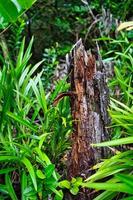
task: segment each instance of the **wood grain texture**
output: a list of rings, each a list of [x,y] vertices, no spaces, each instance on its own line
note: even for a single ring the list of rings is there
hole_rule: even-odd
[[[108,91],[104,71],[104,70],[100,65],[99,70],[96,64],[95,56],[90,53],[88,55],[85,50],[81,40],[79,40],[73,48],[71,52],[67,57],[67,62],[70,74],[71,92],[75,92],[77,96],[71,96],[71,109],[73,120],[73,132],[71,140],[72,142],[72,148],[69,156],[68,171],[68,177],[70,178],[78,176],[81,176],[85,178],[90,175],[90,168],[105,155],[105,149],[99,148],[95,149],[91,147],[90,143],[98,143],[109,138],[108,133],[106,127],[109,123],[109,119],[107,111],[108,103]],[[89,199],[88,192],[82,192],[82,198],[78,196],[78,199]]]

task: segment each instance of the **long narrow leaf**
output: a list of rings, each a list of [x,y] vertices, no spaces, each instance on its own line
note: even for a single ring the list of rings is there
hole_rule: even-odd
[[[8,112],[7,115],[16,121],[23,125],[27,127],[33,131],[37,132],[35,131],[37,131],[37,127],[33,126],[32,124],[18,116],[10,112]]]
[[[26,189],[27,185],[27,179],[26,172],[24,171],[22,172],[21,183],[21,200],[26,200],[26,197],[24,195],[24,190]]]
[[[19,68],[22,62],[24,52],[25,42],[25,37],[24,37],[20,47],[19,53],[17,59],[16,68]]]
[[[82,185],[83,187],[92,188],[98,190],[104,190],[117,192],[121,192],[126,193],[133,194],[133,192],[132,188],[128,187],[126,184],[116,183],[91,183],[87,182],[89,183],[83,183]]]
[[[22,162],[26,167],[29,173],[33,183],[35,189],[37,192],[37,185],[36,176],[34,170],[34,168],[29,160],[25,157],[21,159]]]
[[[18,200],[17,196],[16,195],[13,187],[12,184],[11,180],[8,174],[6,174],[5,179],[6,184],[7,188],[7,189],[12,200]]]
[[[110,141],[104,142],[97,144],[92,144],[92,146],[97,147],[109,146],[113,146],[125,144],[132,144],[133,142],[133,137],[127,137],[125,138],[117,139]]]

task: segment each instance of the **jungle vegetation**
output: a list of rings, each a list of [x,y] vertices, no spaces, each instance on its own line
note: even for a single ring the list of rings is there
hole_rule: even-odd
[[[81,191],[89,191],[92,200],[133,200],[133,194],[133,103],[133,11],[133,5],[132,0],[121,1],[111,0],[95,0],[91,1],[83,0],[47,0],[0,0],[0,200],[64,200],[79,199],[78,196]],[[109,101],[108,112],[110,117],[109,132],[109,138],[101,143],[89,144],[94,148],[105,148],[108,152],[106,156],[99,160],[93,167],[88,166],[88,171],[92,171],[86,179],[82,176],[68,178],[68,173],[69,153],[72,147],[71,139],[73,131],[73,119],[71,113],[71,106],[70,99],[67,95],[54,106],[54,102],[59,94],[66,93],[70,90],[70,83],[68,79],[69,74],[66,71],[65,62],[66,64],[65,55],[70,52],[72,47],[81,37],[85,48],[85,49],[100,57],[105,68],[107,76],[107,83],[109,91]]]

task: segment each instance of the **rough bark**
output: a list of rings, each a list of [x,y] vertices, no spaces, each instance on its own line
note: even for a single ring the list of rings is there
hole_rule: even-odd
[[[98,143],[108,138],[108,132],[106,128],[109,122],[109,119],[107,111],[108,103],[108,92],[104,70],[103,66],[97,65],[96,63],[95,56],[90,53],[88,54],[85,50],[81,40],[79,40],[75,45],[69,55],[67,55],[67,63],[69,70],[70,80],[71,86],[71,90],[75,95],[71,96],[71,107],[72,117],[74,121],[72,126],[74,127],[72,136],[71,141],[72,139],[72,148],[70,153],[68,169],[68,177],[70,178],[78,176],[81,176],[85,178],[90,174],[90,168],[105,155],[104,149],[100,148],[93,148],[90,144],[94,143]],[[91,199],[88,190],[85,190],[80,193],[76,199],[81,200],[85,200]]]

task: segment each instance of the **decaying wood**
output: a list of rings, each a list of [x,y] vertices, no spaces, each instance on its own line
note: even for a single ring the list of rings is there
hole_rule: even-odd
[[[58,94],[58,96],[54,99],[53,106],[56,106],[60,100],[61,100],[66,96],[72,97],[73,96],[77,94],[74,92],[69,91],[67,92],[63,92]]]
[[[68,171],[68,177],[70,178],[78,176],[81,176],[85,178],[90,174],[90,169],[96,162],[100,160],[100,158],[104,156],[104,149],[100,148],[92,148],[91,143],[98,143],[108,138],[108,132],[106,126],[108,125],[109,119],[107,111],[108,101],[108,91],[103,67],[98,67],[96,63],[95,56],[90,53],[88,55],[85,50],[81,40],[79,40],[73,48],[71,52],[67,57],[67,64],[69,69],[71,88],[70,90],[77,95],[71,96],[71,108],[73,120],[74,121],[73,126],[74,128],[71,140],[72,140],[72,148],[70,153]],[[88,196],[86,198],[82,193],[82,197],[77,199],[89,199]]]

